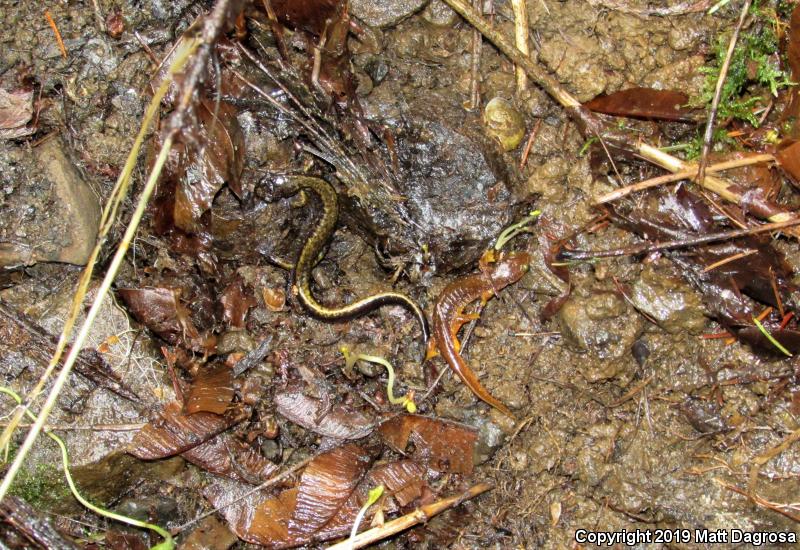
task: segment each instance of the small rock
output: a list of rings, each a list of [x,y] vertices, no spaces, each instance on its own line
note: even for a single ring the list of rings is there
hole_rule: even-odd
[[[355,17],[361,20],[368,25],[379,27],[390,27],[395,25],[404,19],[412,15],[423,7],[428,0],[351,0],[350,5],[350,14]]]
[[[498,425],[483,417],[477,417],[474,425],[478,431],[478,437],[475,447],[473,460],[475,466],[482,464],[488,461],[503,444],[505,440],[505,435]]]
[[[636,308],[655,320],[661,328],[671,334],[686,332],[693,334],[700,334],[706,325],[706,318],[703,312],[701,299],[689,286],[679,279],[656,270],[650,263],[643,270],[639,279],[634,283],[630,297]]]
[[[275,441],[270,439],[266,439],[261,445],[261,452],[263,456],[269,460],[274,462],[280,460],[281,456],[281,450],[279,444]]]
[[[219,337],[217,345],[217,353],[222,354],[237,352],[247,353],[256,347],[256,343],[252,336],[247,331],[241,330],[231,330],[224,333]]]
[[[455,24],[458,19],[458,14],[448,6],[441,0],[432,0],[424,9],[422,12],[422,16],[425,21],[433,25],[443,27],[449,27]]]
[[[16,181],[25,185],[15,185],[13,193],[5,197],[0,225],[0,267],[14,267],[34,264],[38,262],[59,262],[81,265],[86,263],[95,244],[101,212],[97,197],[67,156],[59,139],[50,139],[33,149],[33,155],[23,154],[19,164],[6,165],[8,158],[0,159],[0,166],[8,182]]]
[[[231,532],[224,523],[214,516],[209,516],[200,522],[198,526],[183,540],[180,546],[182,550],[226,550],[235,544],[238,540],[237,536]]]

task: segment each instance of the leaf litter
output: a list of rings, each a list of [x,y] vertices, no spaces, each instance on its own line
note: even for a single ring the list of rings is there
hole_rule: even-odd
[[[264,402],[257,412],[242,404],[241,382],[229,366],[217,362],[215,334],[244,333],[261,312],[251,289],[264,287],[264,271],[239,276],[235,265],[227,265],[213,230],[212,216],[247,206],[248,186],[255,176],[246,173],[244,132],[234,102],[220,99],[240,96],[240,82],[224,65],[211,71],[192,106],[192,123],[173,150],[151,213],[155,234],[167,237],[171,252],[180,258],[157,285],[117,289],[133,317],[173,348],[178,365],[193,372],[185,402],[171,402],[135,436],[128,452],[147,461],[179,454],[206,472],[229,479],[211,484],[204,493],[242,540],[274,548],[292,547],[346,536],[370,489],[385,484],[389,496],[377,506],[381,513],[401,513],[443,492],[433,481],[443,474],[453,476],[452,487],[471,476],[478,434],[474,428],[433,417],[417,415],[391,415],[362,395],[343,396],[347,382],[298,384],[286,370],[279,372],[284,382],[265,388]],[[729,242],[664,253],[703,296],[710,313],[733,336],[770,354],[777,350],[754,321],[767,305],[773,309],[761,322],[771,336],[792,352],[800,351],[800,332],[785,312],[797,306],[791,268],[767,236],[747,236]],[[649,192],[645,200],[608,206],[611,221],[646,240],[691,239],[732,223],[747,223],[749,213],[767,210],[783,198],[776,171],[758,166],[742,177],[742,205],[724,210],[732,220],[727,222],[699,195],[686,190]],[[280,24],[303,33],[309,67],[304,69],[309,81],[317,80],[335,106],[357,149],[365,150],[372,139],[365,130],[354,91],[346,36],[351,24],[341,1],[270,2]],[[298,479],[286,481],[270,496],[256,493],[235,504],[233,500],[274,475],[283,456],[270,461],[235,432],[271,408],[282,417],[278,430],[300,446],[310,441],[322,451],[301,472]],[[683,122],[696,121],[696,113],[683,107],[683,93],[637,88],[590,101],[586,107],[611,115]],[[570,281],[570,271],[558,264],[551,243],[565,244],[551,235],[539,239],[547,247],[546,263],[563,281]],[[793,143],[775,152],[779,166],[796,178]],[[211,300],[199,300],[194,281],[200,272],[216,285]],[[336,379],[338,374],[322,362],[302,366],[320,380]],[[252,343],[238,342],[225,352],[238,358],[253,350]],[[334,44],[315,59],[315,47],[324,36]],[[547,316],[555,315],[568,294],[553,298]],[[232,59],[230,45],[220,42],[217,53],[220,59]],[[260,355],[267,365],[276,366],[275,355]],[[279,349],[290,346],[284,340],[274,342]],[[281,305],[270,308],[274,314],[284,309]],[[375,385],[363,376],[367,390]],[[790,39],[790,56],[797,39]],[[250,366],[256,372],[265,365]]]

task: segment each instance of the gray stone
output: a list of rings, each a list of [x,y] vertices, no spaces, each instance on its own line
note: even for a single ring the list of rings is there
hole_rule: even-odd
[[[381,27],[391,27],[418,11],[426,4],[428,0],[351,0],[350,5],[350,14],[365,22],[367,25]]]
[[[633,286],[630,299],[639,310],[657,322],[661,328],[672,334],[687,332],[691,334],[700,334],[706,325],[706,318],[703,313],[701,298],[685,283],[681,280],[655,270],[652,265],[647,265]]]
[[[95,244],[101,212],[98,198],[67,156],[59,139],[50,139],[33,149],[32,154],[18,148],[0,158],[0,164],[7,183],[0,198],[3,213],[0,217],[0,266],[8,268],[35,264],[39,262],[58,262],[85,265]]]

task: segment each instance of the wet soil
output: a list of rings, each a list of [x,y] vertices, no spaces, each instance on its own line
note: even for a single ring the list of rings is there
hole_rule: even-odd
[[[543,215],[531,233],[515,238],[511,246],[535,256],[529,274],[486,306],[463,353],[489,391],[515,411],[517,424],[483,404],[452,374],[444,375],[440,393],[420,404],[421,412],[462,421],[481,430],[480,463],[473,478],[495,482],[496,488],[469,505],[470,520],[460,528],[455,547],[573,548],[575,530],[731,529],[798,532],[798,524],[730,490],[731,485],[775,502],[796,502],[800,489],[800,445],[763,458],[799,427],[790,389],[775,382],[792,370],[791,361],[754,354],[747,346],[697,336],[722,330],[708,318],[700,298],[667,258],[624,258],[570,267],[572,294],[555,317],[542,321],[544,307],[566,287],[543,263],[546,239],[563,236],[595,219],[591,198],[614,188],[592,171],[582,137],[560,107],[538,87],[516,94],[513,66],[484,42],[480,72],[481,106],[497,96],[509,100],[536,137],[524,167],[519,168],[522,145],[506,153],[484,133],[481,111],[468,111],[473,30],[438,2],[352,0],[352,13],[367,25],[370,39],[350,40],[359,97],[367,120],[394,130],[400,164],[414,176],[405,181],[410,217],[418,222],[408,241],[421,246],[420,235],[430,236],[430,248],[394,250],[355,215],[347,215],[315,272],[315,294],[323,304],[343,303],[390,286],[396,269],[397,289],[417,298],[428,311],[439,292],[460,273],[473,271],[477,258],[503,227],[535,206]],[[69,54],[64,60],[37,3],[0,2],[0,87],[13,91],[26,77],[35,79],[42,101],[34,140],[0,141],[0,245],[15,254],[0,275],[0,298],[57,335],[79,270],[53,251],[76,243],[54,243],[53,232],[86,240],[90,219],[70,231],[64,221],[71,212],[42,178],[39,141],[49,134],[90,192],[69,199],[80,212],[94,211],[107,197],[139,126],[152,67],[147,48],[160,58],[208,3],[110,0],[50,5]],[[424,393],[426,383],[415,321],[396,306],[340,325],[309,318],[288,292],[288,305],[275,307],[258,297],[243,330],[220,329],[219,315],[203,310],[207,294],[217,295],[235,275],[259,295],[287,293],[287,272],[268,264],[268,254],[295,255],[318,204],[241,202],[226,188],[215,199],[210,225],[221,271],[208,278],[198,266],[196,294],[187,298],[195,324],[214,325],[222,352],[248,352],[267,331],[292,365],[340,365],[342,344],[392,358],[402,382]],[[713,16],[697,13],[659,17],[633,14],[595,0],[528,0],[535,59],[582,101],[634,85],[697,92],[704,78],[697,72],[718,32],[732,26],[738,14],[730,7]],[[144,464],[118,452],[132,439],[132,431],[75,430],[64,432],[80,481],[91,496],[131,514],[144,505],[156,520],[172,527],[204,511],[200,490],[210,476],[179,459]],[[140,424],[174,395],[157,340],[110,301],[88,344],[103,347],[109,364],[141,398],[133,403],[76,375],[51,422],[84,426]],[[265,121],[256,109],[239,115],[247,143],[244,183],[254,188],[262,173],[287,166],[291,152],[280,142],[292,133]],[[120,288],[157,285],[167,271],[183,272],[187,258],[173,251],[145,224],[117,284]],[[20,392],[30,389],[43,367],[9,342],[1,342],[0,379]],[[266,442],[261,449],[271,458],[306,453],[319,441],[279,418],[287,449]],[[17,493],[47,509],[98,522],[80,511],[62,492],[43,499],[41,487],[17,487]],[[575,239],[582,249],[609,249],[635,242],[632,235],[613,226]],[[39,442],[27,468],[27,481],[58,460],[55,446]],[[272,358],[253,373],[264,387],[277,382],[285,365]],[[512,37],[511,2],[495,0],[495,27]],[[360,372],[363,393],[378,400],[384,387],[375,371]],[[620,164],[624,176],[639,179],[656,172],[640,164]],[[101,25],[119,11],[124,29],[115,39]],[[780,245],[792,265],[800,265],[796,241]],[[672,543],[645,548],[696,548],[701,545]],[[246,547],[222,535],[219,547]],[[633,1],[627,7],[646,9],[648,2]],[[264,422],[276,416],[265,406]]]

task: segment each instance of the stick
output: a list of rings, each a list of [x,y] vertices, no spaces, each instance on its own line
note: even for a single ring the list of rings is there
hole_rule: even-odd
[[[362,548],[391,536],[417,524],[425,522],[442,512],[454,507],[487,491],[493,489],[493,485],[485,482],[472,487],[462,494],[452,496],[422,507],[408,514],[379,526],[361,533],[354,538],[345,540],[331,546],[326,550],[344,550],[352,548]]]
[[[686,179],[692,179],[697,173],[697,169],[691,165],[688,169],[675,172],[671,174],[653,178],[615,190],[597,198],[595,204],[599,205],[619,199],[632,193],[669,183]],[[717,172],[775,160],[773,155],[769,154],[758,154],[743,158],[717,163],[706,168],[706,172]]]
[[[512,0],[512,7],[514,14],[515,36],[516,48],[526,56],[529,55],[528,39],[529,33],[526,0]],[[521,95],[527,87],[527,75],[522,67],[516,66],[517,95]]]
[[[782,229],[800,224],[800,218],[783,222],[771,223],[751,228],[734,230],[709,234],[694,238],[690,238],[683,240],[674,240],[661,243],[644,243],[626,248],[597,251],[565,250],[561,252],[561,257],[566,260],[588,260],[597,258],[618,257],[701,245],[713,242],[727,240]]]
[[[713,139],[713,131],[723,87],[738,37],[751,4],[751,0],[745,0],[738,22],[731,37],[724,61],[721,67],[705,129],[703,145],[698,173],[697,177],[697,181],[702,182],[705,176],[707,162],[710,149]]]

